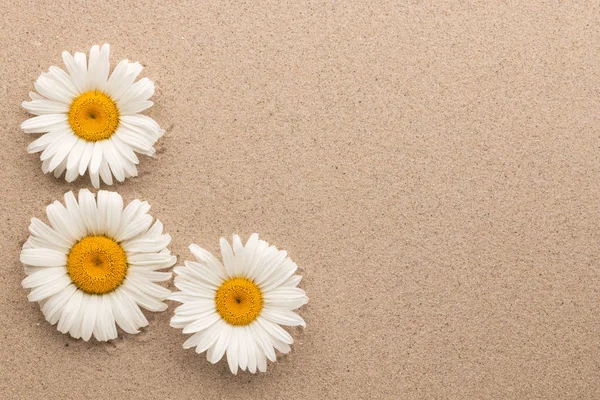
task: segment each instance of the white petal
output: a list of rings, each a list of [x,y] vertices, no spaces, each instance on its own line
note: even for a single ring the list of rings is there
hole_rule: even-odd
[[[77,339],[81,338],[82,334],[83,320],[85,315],[87,311],[87,305],[89,301],[91,296],[88,294],[79,291],[78,290],[74,296],[78,293],[83,294],[79,302],[79,306],[76,314],[74,317],[69,329],[69,334],[73,337]]]
[[[197,314],[202,314],[208,311],[216,311],[215,303],[214,300],[202,299],[198,299],[191,302],[187,302],[177,307],[175,311],[176,316],[185,316]]]
[[[49,73],[51,77],[65,89],[74,99],[79,93],[77,89],[73,83],[71,77],[64,71],[60,68],[52,65],[49,69]]]
[[[206,298],[214,298],[216,291],[200,283],[186,280],[176,277],[174,284],[179,290],[187,292],[186,294],[189,294],[197,297]]]
[[[79,290],[76,290],[71,297],[67,302],[64,307],[61,314],[57,327],[58,330],[63,333],[70,331],[72,326],[75,321],[78,314],[79,310],[83,297],[83,292]]]
[[[71,221],[73,229],[77,238],[82,238],[87,235],[87,229],[78,203],[76,198],[72,191],[70,191],[64,194],[65,205]]]
[[[256,342],[252,336],[249,327],[245,326],[244,329],[245,333],[244,334],[246,343],[246,347],[248,355],[248,364],[247,362],[248,371],[252,373],[256,373],[257,363],[257,352],[259,351]]]
[[[89,172],[90,180],[91,182],[93,187],[97,189],[100,187],[100,177],[98,172],[92,173],[91,171]]]
[[[91,174],[94,174],[98,172],[103,158],[102,146],[100,142],[96,142],[95,141],[92,155],[89,166],[89,170]]]
[[[124,77],[121,81],[120,87],[115,90],[112,98],[117,101],[121,100],[121,97],[125,95],[130,88],[133,83],[142,70],[143,68],[141,64],[137,62],[127,64],[127,72]]]
[[[141,254],[134,254],[128,257],[128,262],[134,267],[142,267],[150,269],[162,269],[171,267],[176,261],[176,257],[168,254],[151,254],[143,253]]]
[[[221,334],[214,345],[207,354],[208,361],[214,364],[220,360],[223,356],[226,350],[229,343],[229,339],[231,335],[232,328],[229,324],[225,324],[222,329]]]
[[[140,291],[158,300],[163,300],[167,298],[171,293],[169,289],[146,280],[137,276],[129,275],[126,279],[129,286],[132,286],[136,288]]]
[[[244,250],[239,252],[244,254],[240,261],[241,269],[241,275],[245,276],[249,276],[249,272],[251,271],[253,264],[257,258],[256,251],[258,247],[258,234],[255,233],[251,235],[243,249]]]
[[[156,121],[145,115],[138,114],[134,115],[123,115],[120,120],[125,124],[131,128],[136,127],[142,131],[152,136],[156,140],[160,138],[164,134],[164,130],[160,128],[160,127]]]
[[[68,275],[62,275],[62,276],[35,288],[29,294],[27,299],[31,302],[38,302],[47,298],[59,292],[70,284],[71,280]]]
[[[233,270],[234,276],[241,276],[244,270],[243,262],[244,258],[244,249],[240,238],[237,234],[233,236],[233,240],[232,244],[233,244],[234,257]]]
[[[117,338],[117,332],[111,304],[109,297],[107,295],[103,295],[98,297],[100,298],[98,312],[93,334],[96,339],[100,341],[105,341]]]
[[[78,139],[75,135],[65,135],[61,140],[60,148],[58,150],[53,156],[49,166],[49,170],[53,170],[57,168],[66,158],[74,146]]]
[[[41,309],[46,319],[49,323],[53,325],[58,322],[62,315],[63,309],[67,303],[71,298],[77,289],[74,284],[70,284],[59,292],[48,298],[45,302]]]
[[[47,100],[47,99],[37,93],[33,92],[30,91],[29,94],[30,99],[33,100]]]
[[[298,275],[294,275],[289,278],[283,283],[282,282],[281,287],[297,287],[300,283],[302,279],[302,276]]]
[[[99,226],[104,225],[104,231],[109,237],[114,238],[119,228],[123,206],[123,202],[122,198],[118,193],[105,191],[101,190],[98,194],[98,199],[97,203],[98,209],[98,222]]]
[[[167,246],[171,241],[171,236],[167,234],[165,235],[161,235],[154,239],[136,238],[125,243],[122,243],[122,247],[129,253],[136,253],[140,252],[147,253],[152,253],[157,252],[161,250]]]
[[[49,249],[26,249],[22,250],[20,257],[21,262],[32,266],[45,267],[61,267],[66,265],[67,256],[63,253],[55,250]]]
[[[291,350],[291,349],[290,345],[280,340],[273,337],[271,337],[271,342],[274,347],[280,352],[283,354],[288,354]]]
[[[221,237],[220,242],[221,253],[222,257],[224,266],[229,278],[235,277],[235,262],[232,249],[230,245],[226,239],[222,238]]]
[[[292,310],[300,307],[308,302],[308,299],[302,289],[298,288],[283,287],[267,292],[263,292],[263,296],[265,305]]]
[[[67,163],[66,157],[54,170],[53,174],[55,178],[59,178],[63,173],[66,169],[66,161]]]
[[[119,126],[119,127],[113,136],[117,138],[130,147],[134,151],[148,156],[152,156],[155,154],[155,150],[153,147],[155,140],[150,137],[145,137],[141,134],[133,131],[125,126]]]
[[[265,278],[259,285],[264,292],[267,292],[273,289],[277,288],[293,275],[297,269],[297,265],[292,261],[288,257],[284,262],[274,269],[271,275]]]
[[[293,339],[290,334],[278,325],[271,322],[259,316],[256,320],[261,326],[271,337],[281,341],[287,344],[293,344]]]
[[[214,346],[220,335],[226,324],[226,323],[219,319],[217,322],[205,330],[201,332],[196,333],[195,335],[201,335],[200,339],[195,351],[199,354],[205,351]]]
[[[266,372],[267,366],[265,355],[257,348],[256,352],[257,360],[257,366],[259,371],[262,372]]]
[[[171,279],[173,275],[169,272],[160,272],[146,269],[134,266],[130,266],[130,268],[128,272],[128,276],[134,276],[152,282],[163,282]]]
[[[192,253],[196,258],[199,261],[206,264],[210,269],[222,279],[224,280],[228,278],[225,268],[221,262],[217,258],[207,251],[195,244],[190,244],[189,248]]]
[[[53,79],[51,75],[47,73],[42,73],[39,77],[34,84],[36,91],[46,98],[55,101],[64,103],[70,105],[74,97],[73,93],[71,93],[66,89],[59,83]]]
[[[82,217],[86,225],[88,232],[97,235],[102,233],[98,224],[98,211],[96,203],[94,196],[90,191],[86,189],[81,189],[78,196],[80,209]]]
[[[64,114],[69,112],[69,105],[64,103],[44,99],[40,100],[24,101],[22,103],[22,107],[30,113],[35,115],[54,114]]]
[[[152,106],[154,102],[146,100],[145,101],[129,102],[125,104],[119,108],[119,112],[123,115],[130,115],[138,113],[144,111]]]
[[[139,200],[136,199],[129,203],[125,208],[123,212],[121,217],[121,221],[119,231],[116,236],[125,229],[134,218],[143,203]],[[146,206],[149,208],[149,205]]]
[[[37,139],[30,143],[27,148],[28,153],[34,153],[39,152],[44,150],[52,143],[58,140],[69,132],[65,131],[52,131],[41,136]]]
[[[148,230],[152,223],[152,216],[148,215],[145,215],[133,221],[115,236],[115,239],[119,242],[128,240],[137,236]]]
[[[26,277],[22,282],[22,287],[27,289],[28,288],[34,288],[45,284],[51,282],[64,276],[68,273],[66,267],[53,267],[51,268],[45,268]]]
[[[128,89],[119,100],[117,104],[123,114],[130,114],[121,108],[125,108],[132,103],[142,102],[148,100],[154,93],[155,88],[154,84],[150,79],[146,78],[142,78]]]
[[[117,151],[114,147],[113,142],[109,139],[101,142],[103,147],[103,153],[112,173],[119,182],[123,182],[125,178],[125,174],[119,153]]]
[[[259,240],[254,251],[254,254],[251,261],[248,264],[246,268],[246,272],[245,276],[254,281],[255,281],[262,272],[266,262],[272,258],[272,257],[277,255],[278,251],[274,246],[269,247],[268,243],[264,241]]]
[[[280,271],[280,267],[284,262],[287,257],[287,252],[283,250],[276,252],[276,254],[265,262],[263,266],[258,268],[257,276],[256,277],[255,282],[262,288],[263,283],[269,279],[273,275]]]
[[[231,372],[235,375],[237,374],[239,359],[240,354],[239,353],[239,344],[238,333],[239,329],[233,328],[231,330],[231,334],[229,343],[227,347],[227,361]]]
[[[85,140],[78,138],[76,142],[70,152],[68,156],[67,165],[67,170],[74,170],[78,173],[79,164],[85,147],[87,143]]]
[[[306,323],[299,315],[294,312],[290,310],[281,309],[269,307],[264,307],[261,312],[261,316],[270,321],[277,324],[289,326],[299,326],[306,327]]]
[[[112,98],[117,101],[127,92],[143,68],[137,61],[133,63],[128,63],[127,67],[127,71],[125,75],[121,80],[119,86],[115,89],[113,89],[113,93]]]
[[[272,362],[276,361],[276,355],[273,347],[271,343],[271,338],[269,334],[265,331],[258,321],[255,321],[248,326],[249,331],[250,330],[255,341],[262,354],[268,358]],[[257,358],[257,362],[259,361]]]
[[[62,131],[62,134],[60,136],[47,146],[40,156],[41,161],[49,160],[49,163],[52,162],[52,159],[56,153],[60,151],[64,144],[66,142],[70,141],[74,136],[73,134],[67,131]],[[51,171],[55,168],[50,169],[48,163],[48,170]]]
[[[49,244],[46,247],[61,251],[62,253],[67,254],[75,242],[70,240],[44,223],[40,220],[36,218],[32,218],[29,228],[30,233],[43,243]]]
[[[82,93],[85,89],[84,83],[87,70],[86,65],[85,54],[81,53],[83,57],[82,61],[80,56],[77,60],[69,53],[65,51],[62,54],[63,61],[65,65],[73,83],[79,93]]]
[[[100,304],[100,296],[96,295],[89,295],[89,299],[86,305],[85,314],[83,315],[81,332],[81,336],[84,341],[88,341],[90,339],[95,327],[96,323],[96,318]]]
[[[88,168],[89,165],[91,161],[91,159],[93,155],[95,145],[94,142],[85,142],[85,146],[83,150],[82,151],[81,158],[79,164],[79,174],[82,176]]]
[[[127,295],[127,294],[121,287],[114,291],[116,296],[119,300],[120,304],[124,306],[124,310],[136,327],[140,328],[148,326],[148,322],[146,318],[136,303],[134,299]]]
[[[236,329],[237,333],[238,347],[238,362],[240,370],[246,370],[248,363],[248,347],[246,337],[246,326],[241,326]]]
[[[105,159],[103,159],[100,166],[99,171],[100,176],[104,182],[104,183],[108,185],[112,185],[113,184],[112,175],[109,167],[108,164]]]
[[[122,156],[131,163],[135,165],[139,164],[139,159],[129,145],[127,145],[114,134],[111,139],[115,147]]]
[[[168,308],[166,304],[142,292],[132,285],[128,284],[127,279],[121,287],[124,293],[134,300],[140,306],[150,311],[157,312],[163,311]]]
[[[129,312],[129,309],[126,304],[123,304],[116,292],[111,292],[108,296],[110,300],[113,313],[116,322],[122,330],[130,334],[135,334],[139,333],[136,324],[133,322],[132,317]]]
[[[21,124],[21,128],[27,133],[40,133],[49,132],[51,128],[58,124],[67,122],[68,118],[66,114],[46,114],[27,119]]]
[[[183,330],[184,334],[192,333],[204,330],[211,326],[213,324],[220,319],[219,314],[213,311],[210,311],[205,313],[199,318],[194,322],[186,326]]]
[[[216,291],[223,281],[213,274],[208,268],[197,263],[186,261],[186,267],[177,267],[173,270],[177,275],[184,278],[193,283],[207,288],[207,289]]]
[[[82,238],[81,232],[77,228],[76,224],[67,210],[60,202],[56,201],[46,207],[46,214],[53,228],[68,239],[74,242]]]
[[[104,90],[108,77],[110,67],[109,60],[109,44],[104,44],[101,49],[96,45],[91,48],[90,55],[87,79],[88,79],[88,89],[97,89]]]
[[[128,60],[121,60],[117,65],[110,76],[104,91],[113,98],[115,98],[114,96],[123,86],[125,77],[127,73],[129,64]]]

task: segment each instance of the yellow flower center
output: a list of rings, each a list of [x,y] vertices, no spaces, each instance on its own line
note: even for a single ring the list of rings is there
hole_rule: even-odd
[[[72,102],[68,115],[69,123],[74,133],[81,138],[93,142],[103,140],[112,136],[115,132],[119,124],[119,112],[116,103],[107,95],[100,91],[94,90],[83,93],[76,98]]]
[[[263,306],[263,302],[262,293],[255,283],[245,278],[233,278],[224,282],[218,289],[215,296],[216,308],[221,317],[230,324],[238,326],[243,325],[248,325],[257,318]]]
[[[83,291],[90,294],[102,294],[110,292],[114,290],[121,284],[125,277],[128,267],[126,254],[122,247],[113,240],[103,236],[87,236],[74,245],[68,256],[67,263],[67,270],[71,279],[76,286]]]

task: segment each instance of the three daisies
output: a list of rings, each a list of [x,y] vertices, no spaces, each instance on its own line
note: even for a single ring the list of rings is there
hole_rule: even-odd
[[[163,224],[148,214],[150,204],[136,199],[126,205],[118,193],[101,190],[96,195],[84,188],[76,197],[71,191],[65,194],[63,203],[56,201],[45,209],[49,225],[36,218],[31,219],[30,236],[23,246],[21,258],[27,276],[21,284],[30,290],[29,301],[38,303],[45,318],[61,332],[88,341],[93,335],[99,342],[117,338],[117,326],[131,335],[149,324],[141,309],[156,312],[167,310],[166,299],[180,302],[171,321],[171,326],[191,335],[182,346],[205,354],[209,362],[216,363],[225,356],[232,374],[239,370],[266,371],[267,360],[276,361],[276,352],[289,353],[293,338],[282,326],[305,326],[304,320],[294,311],[308,302],[305,292],[298,287],[302,277],[295,274],[298,266],[282,251],[253,235],[244,244],[236,234],[231,245],[225,238],[220,240],[222,261],[196,244],[190,246],[194,259],[174,268],[177,292],[173,293],[161,283],[171,280],[171,272],[164,272],[177,262],[168,249],[172,236],[163,232]],[[153,119],[139,113],[151,107],[155,84],[147,78],[136,80],[142,69],[139,63],[122,60],[110,75],[109,46],[92,46],[88,60],[84,53],[62,54],[67,71],[53,66],[35,82],[36,93],[30,92],[31,101],[23,102],[23,107],[36,116],[24,121],[21,127],[25,133],[43,133],[27,147],[30,153],[41,152],[42,170],[71,182],[87,172],[94,187],[99,188],[100,179],[108,185],[137,175],[138,154],[153,156],[155,142],[165,133]]]

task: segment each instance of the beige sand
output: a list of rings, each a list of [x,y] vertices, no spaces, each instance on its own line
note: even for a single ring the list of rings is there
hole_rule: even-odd
[[[534,6],[432,1],[257,1],[99,2],[2,0],[0,89],[1,120],[0,250],[4,257],[0,279],[0,398],[269,399],[385,398],[518,399],[600,398],[600,257],[599,208],[600,170],[598,9],[549,1]],[[28,115],[19,107],[42,69],[61,64],[60,51],[87,51],[92,44],[111,43],[113,66],[121,58],[141,61],[158,88],[150,114],[167,130],[155,159],[142,158],[139,177],[113,187],[127,199],[146,198],[173,237],[172,250],[181,260],[191,257],[187,248],[192,241],[216,252],[219,237],[237,232],[246,238],[254,231],[291,254],[306,275],[302,285],[312,300],[301,312],[308,324],[307,330],[291,329],[296,341],[293,352],[270,366],[267,374],[231,376],[225,363],[210,366],[204,358],[181,348],[184,336],[167,324],[175,304],[166,313],[148,315],[151,325],[141,335],[122,337],[110,344],[76,342],[45,322],[38,305],[27,303],[19,254],[31,216],[43,217],[45,206],[67,191],[89,186],[88,180],[70,184],[42,174],[38,157],[24,151],[35,135],[24,135],[18,126]]]

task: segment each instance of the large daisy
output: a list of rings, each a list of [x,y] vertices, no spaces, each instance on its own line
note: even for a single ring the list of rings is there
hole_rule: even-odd
[[[290,334],[279,325],[306,327],[304,320],[294,310],[309,302],[305,292],[297,287],[302,277],[294,274],[298,266],[282,251],[258,238],[258,234],[253,234],[244,247],[238,235],[233,236],[233,249],[225,239],[221,238],[220,243],[223,263],[207,251],[194,244],[189,247],[197,261],[186,261],[184,266],[175,267],[175,286],[181,291],[172,294],[169,299],[181,302],[171,320],[171,327],[182,328],[184,334],[194,333],[183,345],[184,349],[195,347],[198,354],[206,351],[207,360],[214,364],[226,354],[230,370],[235,375],[238,368],[255,373],[257,369],[264,372],[267,364],[266,359],[276,361],[275,348],[282,353],[288,353],[293,340]]]
[[[101,178],[108,186],[113,183],[113,175],[120,182],[129,177],[137,176],[138,153],[151,156],[155,153],[153,145],[164,133],[157,123],[148,116],[137,114],[152,106],[152,102],[148,100],[154,93],[154,83],[145,77],[134,83],[142,68],[140,64],[122,60],[109,77],[109,44],[104,44],[101,49],[97,44],[91,48],[88,63],[84,53],[78,52],[73,56],[65,51],[62,56],[67,72],[55,66],[51,66],[48,72],[43,72],[34,84],[38,93],[30,92],[31,101],[24,101],[21,106],[36,116],[23,122],[21,128],[27,133],[46,133],[28,145],[28,153],[41,152],[42,168],[44,173],[53,172],[58,179],[66,169],[65,180],[71,182],[88,171],[93,186],[99,188]]]
[[[117,338],[115,322],[127,333],[134,334],[149,323],[139,307],[155,312],[164,311],[168,306],[162,301],[170,294],[169,290],[155,283],[169,280],[172,273],[157,270],[171,267],[177,260],[166,247],[171,241],[170,235],[162,233],[164,225],[147,214],[150,207],[146,201],[134,200],[124,208],[121,196],[116,192],[100,191],[96,200],[91,192],[86,189],[79,191],[78,201],[71,191],[64,195],[65,205],[57,201],[47,207],[47,214],[51,227],[34,217],[29,228],[31,235],[23,246],[20,258],[25,267],[26,278],[22,282],[23,288],[32,289],[28,296],[29,301],[38,302],[47,321],[56,325],[59,331],[87,341],[93,335],[99,342]]]

